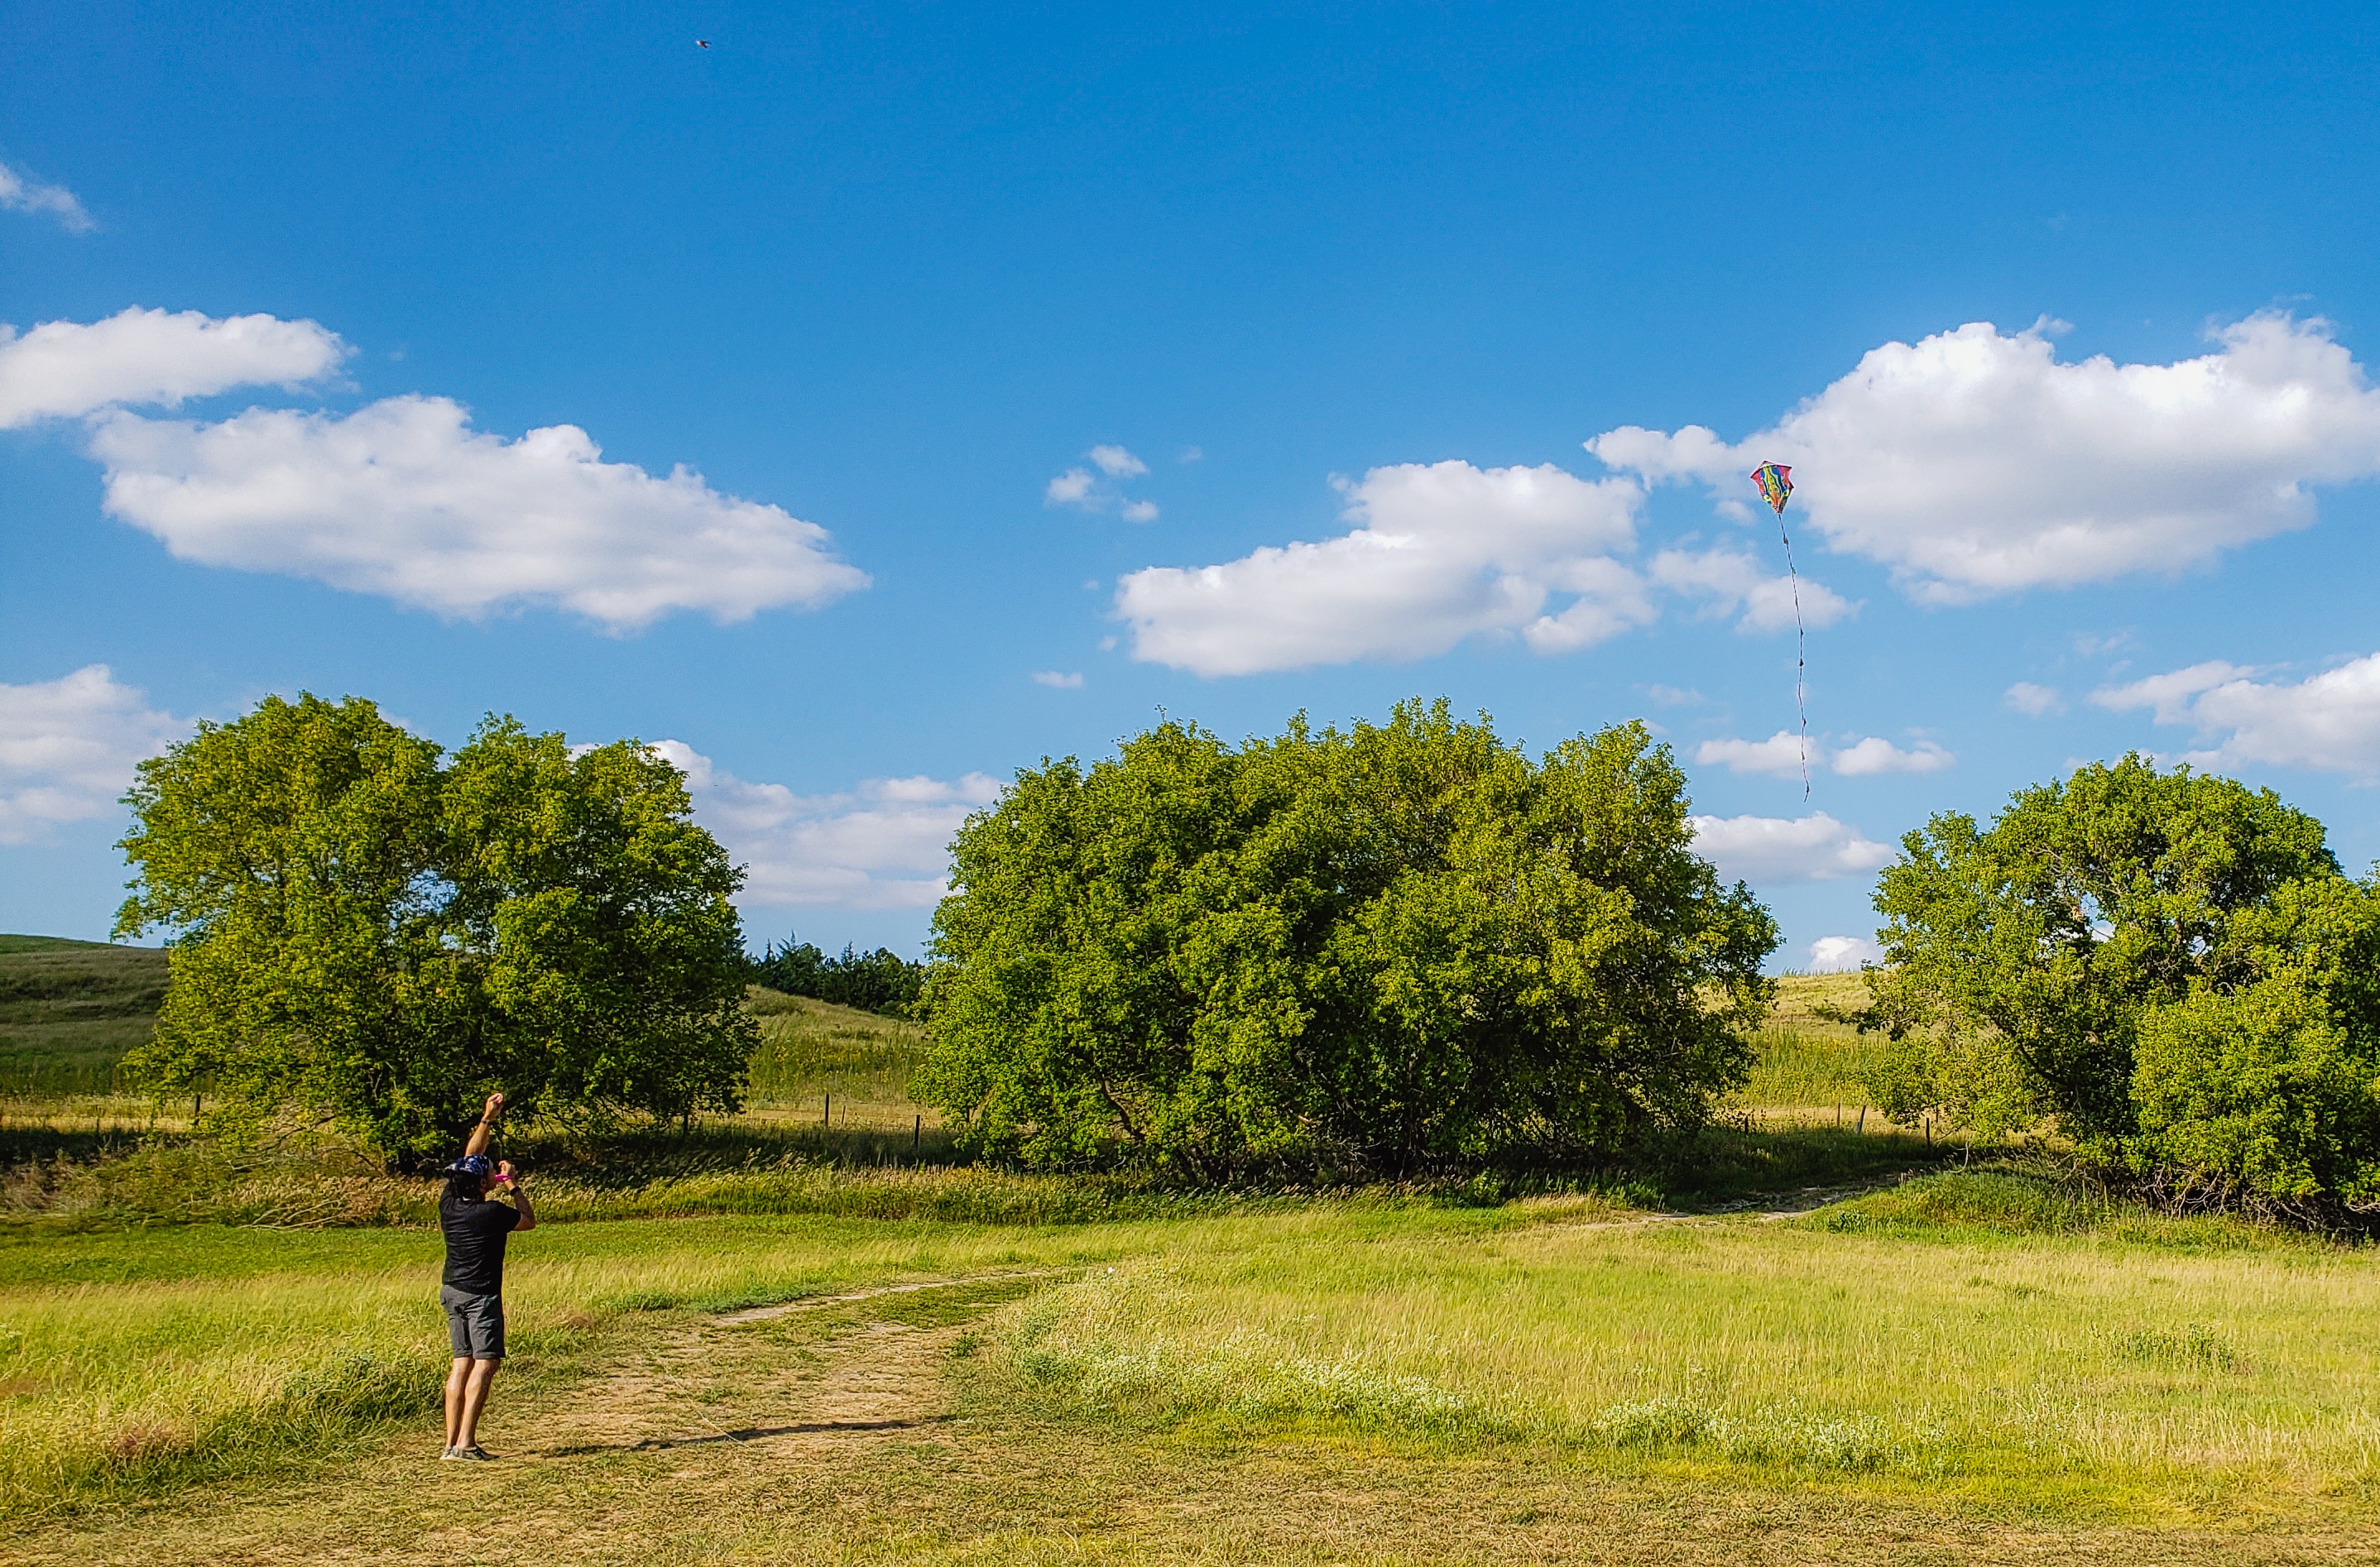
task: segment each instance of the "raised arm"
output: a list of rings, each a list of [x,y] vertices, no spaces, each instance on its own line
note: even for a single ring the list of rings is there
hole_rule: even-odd
[[[511,1191],[519,1218],[515,1229],[516,1233],[535,1228],[537,1222],[531,1202],[520,1179],[509,1160],[499,1163],[499,1178]]]
[[[500,1091],[489,1095],[484,1106],[481,1118],[470,1136],[465,1151],[467,1156],[484,1154],[488,1147],[495,1123],[501,1116],[504,1103],[504,1097]]]

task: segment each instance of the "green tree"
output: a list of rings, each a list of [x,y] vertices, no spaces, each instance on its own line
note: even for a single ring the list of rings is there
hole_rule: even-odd
[[[210,1086],[225,1113],[292,1110],[360,1136],[402,1160],[448,1150],[490,1087],[501,1087],[527,1114],[677,1116],[735,1106],[754,1034],[739,1004],[745,960],[731,896],[740,875],[691,816],[682,780],[663,759],[628,741],[575,753],[561,739],[493,718],[451,760],[357,698],[334,704],[308,695],[292,703],[274,698],[145,763],[128,799],[138,823],[122,845],[139,876],[116,922],[119,936],[160,927],[172,935],[171,980],[156,1035],[127,1065],[161,1093]]]
[[[1929,1111],[1992,1133],[2048,1119],[2099,1158],[2213,1176],[2276,1197],[2369,1199],[2380,1146],[2380,895],[2340,874],[2320,822],[2264,790],[2130,756],[2018,794],[1986,830],[1963,814],[1942,814],[1903,840],[1903,857],[1882,873],[1876,895],[1887,960],[1871,974],[1877,1002],[1864,1020],[1895,1036],[1880,1082],[1897,1115]]]
[[[2145,1012],[2136,1043],[2133,1087],[2139,1122],[2135,1163],[2210,1175],[2287,1203],[2333,1198],[2356,1208],[2380,1207],[2380,890],[2339,876],[2292,883],[2237,924],[2243,981],[2227,989],[2200,984],[2180,1001]]]
[[[994,1155],[1056,1166],[1116,1155],[1213,1175],[1259,1163],[1329,1164],[1397,1172],[1518,1158],[1609,1161],[1658,1132],[1696,1126],[1746,1068],[1743,1032],[1771,996],[1758,966],[1778,941],[1774,922],[1741,884],[1729,891],[1692,851],[1682,773],[1637,724],[1571,741],[1535,761],[1491,732],[1415,701],[1400,705],[1388,725],[1313,731],[1300,718],[1282,735],[1231,748],[1200,729],[1167,722],[1087,771],[1071,759],[1027,771],[954,842],[952,893],[938,909],[928,1003],[935,1047],[917,1087]]]

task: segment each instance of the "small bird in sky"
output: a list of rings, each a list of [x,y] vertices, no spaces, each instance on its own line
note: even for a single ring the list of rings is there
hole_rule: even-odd
[[[696,43],[698,47],[707,49],[712,47],[708,41],[697,39]]]

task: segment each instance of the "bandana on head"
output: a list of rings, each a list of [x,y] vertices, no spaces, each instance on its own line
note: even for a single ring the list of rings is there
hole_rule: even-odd
[[[484,1177],[492,1172],[494,1166],[485,1155],[476,1154],[468,1154],[448,1167],[445,1172],[449,1174],[464,1174]]]

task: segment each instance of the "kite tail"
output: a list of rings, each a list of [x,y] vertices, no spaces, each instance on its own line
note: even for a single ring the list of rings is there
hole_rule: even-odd
[[[1779,512],[1780,541],[1783,544],[1796,623],[1796,697],[1800,731],[1800,761],[1806,802],[1811,794],[1807,749],[1807,721],[1804,687],[1805,638],[1802,613],[1798,596],[1798,576],[1793,564],[1790,538],[1783,525],[1781,507]]]

